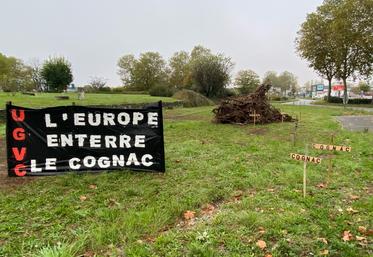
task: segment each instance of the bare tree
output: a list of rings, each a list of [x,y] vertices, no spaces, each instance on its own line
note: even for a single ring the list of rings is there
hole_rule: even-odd
[[[99,90],[105,87],[107,82],[107,79],[106,79],[102,77],[92,77],[89,83],[92,88],[92,89]]]
[[[45,82],[42,76],[41,75],[42,64],[41,63],[37,58],[33,59],[29,62],[29,66],[31,71],[31,76],[34,84],[37,91],[41,92],[41,91],[46,91]]]

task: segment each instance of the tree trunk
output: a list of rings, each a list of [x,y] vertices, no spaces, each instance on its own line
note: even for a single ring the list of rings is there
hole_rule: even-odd
[[[331,96],[331,89],[332,85],[331,87],[332,79],[328,79],[328,92],[327,101],[330,102]]]
[[[348,103],[347,89],[347,85],[346,78],[343,78],[344,90],[344,101],[343,101],[345,105]]]

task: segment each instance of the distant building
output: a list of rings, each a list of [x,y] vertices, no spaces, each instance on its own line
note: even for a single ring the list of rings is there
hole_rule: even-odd
[[[67,92],[77,92],[77,88],[76,88],[75,84],[71,83],[73,84],[68,85],[66,91]]]
[[[317,84],[311,86],[312,91],[311,94],[312,98],[323,98],[327,96],[328,94],[328,86],[326,85],[321,84]],[[331,96],[334,97],[338,97],[343,98],[344,96],[344,85],[341,83],[336,83],[332,85],[331,90]],[[351,99],[358,98],[363,99],[363,98],[367,99],[371,99],[373,97],[372,96],[361,94],[363,93],[359,94],[353,93],[351,89],[352,89],[350,85],[347,89],[348,98]]]
[[[314,98],[322,98],[328,94],[328,86],[326,86],[323,84],[316,84],[311,86],[311,97]]]

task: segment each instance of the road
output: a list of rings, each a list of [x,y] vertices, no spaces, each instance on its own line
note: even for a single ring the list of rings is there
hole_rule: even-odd
[[[297,99],[296,101],[290,102],[283,103],[283,104],[288,105],[307,106],[312,106],[328,108],[345,108],[342,106],[324,105],[315,105],[312,103],[316,102],[315,100],[305,99]],[[358,110],[362,111],[373,112],[373,108],[362,107],[348,106],[350,107],[346,107],[346,109]]]
[[[335,118],[341,123],[341,124],[343,128],[352,131],[365,132],[369,132],[373,133],[373,115],[362,115],[360,116],[339,116]],[[340,106],[318,105],[313,105],[314,100],[304,99],[300,99],[292,102],[283,103],[287,105],[304,106],[314,106],[328,108],[345,108]],[[373,108],[359,107],[346,107],[346,109],[349,109],[369,112],[373,112]]]
[[[306,106],[312,105],[313,102],[315,102],[315,100],[305,99],[297,99],[297,100],[290,102],[283,103],[283,104],[288,105],[301,105],[303,106],[308,105]]]

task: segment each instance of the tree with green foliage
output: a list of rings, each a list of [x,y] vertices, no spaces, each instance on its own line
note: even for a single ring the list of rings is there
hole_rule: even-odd
[[[331,97],[332,79],[336,76],[337,68],[335,57],[333,53],[335,40],[333,37],[332,28],[332,21],[330,18],[330,13],[331,5],[326,4],[317,8],[317,11],[308,15],[305,22],[301,26],[301,28],[298,32],[298,36],[296,40],[296,46],[298,54],[304,59],[308,61],[310,67],[314,69],[318,74],[328,80],[328,101]]]
[[[71,64],[63,57],[53,57],[55,58],[50,58],[44,62],[40,73],[42,77],[45,82],[48,91],[61,91],[65,90],[68,85],[73,81],[73,77],[71,68]]]
[[[237,73],[235,80],[235,84],[241,94],[248,94],[254,92],[256,88],[260,85],[260,79],[258,75],[253,71],[248,69],[246,70],[242,70]]]
[[[31,67],[24,64],[23,61],[14,57],[8,57],[0,53],[0,87],[3,91],[10,92],[30,91],[35,89],[35,84],[32,79],[32,72]]]
[[[298,35],[297,46],[298,51],[302,57],[310,62],[310,66],[329,80],[329,84],[331,87],[331,78],[334,76],[344,82],[344,103],[348,102],[347,93],[348,87],[347,82],[347,78],[366,77],[372,76],[373,68],[373,1],[369,0],[325,0],[315,13],[308,15],[306,22],[302,24],[301,30]]]
[[[156,52],[147,52],[140,54],[140,58],[136,59],[133,55],[126,55],[120,58],[118,62],[119,71],[118,72],[124,85],[134,90],[144,91],[149,89],[157,85],[168,83],[167,74],[166,63],[160,54]]]
[[[190,56],[191,56],[191,60],[192,62],[196,60],[201,57],[205,56],[209,56],[213,54],[212,53],[211,50],[201,45],[196,45],[192,50]]]
[[[290,90],[293,95],[294,95],[297,90],[298,84],[296,76],[290,72],[286,71],[283,71],[277,78],[278,84],[281,90],[282,94],[286,96],[287,95],[287,91]]]
[[[171,86],[177,89],[191,89],[193,84],[192,71],[193,66],[200,58],[205,57],[212,55],[211,50],[201,45],[197,45],[191,50],[190,55],[188,52],[184,51],[177,52],[171,57],[169,61],[170,73],[170,82],[169,80]]]
[[[226,86],[230,80],[230,74],[233,64],[230,58],[220,54],[215,55],[210,53],[199,55],[196,56],[192,63],[192,78],[197,91],[201,93],[207,97],[213,97],[217,96],[222,93]]]
[[[280,89],[283,96],[286,96],[288,89],[294,95],[298,89],[298,84],[296,76],[290,72],[286,71],[285,71],[278,75],[275,71],[269,71],[267,72],[266,72],[263,79],[263,83],[272,85],[272,87]]]
[[[359,91],[366,93],[370,91],[371,89],[368,83],[364,81],[360,81],[358,85]]]
[[[190,61],[191,58],[187,51],[176,52],[170,59],[169,62],[170,72],[170,76],[169,81],[171,86],[177,89],[186,89],[191,87],[192,85],[190,77],[191,68]]]
[[[277,72],[273,71],[269,71],[265,73],[263,79],[263,84],[267,84],[272,85],[270,86],[277,88],[275,87],[279,87],[278,78]]]
[[[345,85],[344,90],[344,102],[346,105],[348,101],[347,94],[347,79],[350,77],[369,77],[373,71],[373,1],[369,0],[339,0],[334,6],[332,11],[333,19],[333,36],[335,40],[335,46],[334,50],[337,67],[337,77],[341,79]]]
[[[132,83],[133,83],[134,69],[136,61],[136,59],[134,55],[130,54],[126,55],[125,55],[119,58],[117,65],[118,67],[118,74],[120,77],[124,86],[129,87],[133,86]]]

